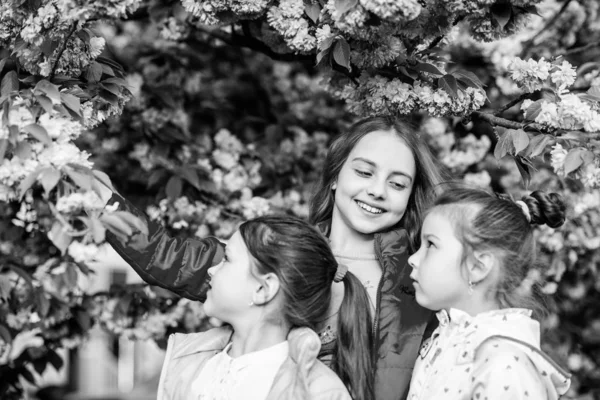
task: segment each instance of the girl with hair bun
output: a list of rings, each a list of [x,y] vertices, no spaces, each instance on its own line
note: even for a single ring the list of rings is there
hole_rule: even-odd
[[[570,385],[570,376],[540,350],[540,326],[532,316],[543,315],[543,309],[535,291],[524,290],[521,286],[529,271],[536,263],[536,255],[533,225],[547,225],[553,228],[561,226],[565,220],[565,205],[559,195],[536,191],[516,202],[476,189],[453,188],[444,192],[427,213],[421,232],[421,245],[418,251],[409,258],[417,301],[421,306],[437,312],[439,326],[421,348],[411,382],[408,400],[430,399],[481,400],[509,399],[514,400],[554,400],[567,391]]]

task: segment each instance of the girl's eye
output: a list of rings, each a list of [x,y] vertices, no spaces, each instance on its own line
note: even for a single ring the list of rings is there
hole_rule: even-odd
[[[435,244],[429,240],[427,240],[426,243],[426,248],[428,248],[435,247]]]
[[[390,182],[391,185],[394,189],[399,190],[403,190],[407,188],[407,186],[403,184],[396,182]]]
[[[226,253],[225,253],[223,257],[223,261],[229,261],[229,259]]]
[[[357,169],[355,169],[355,173],[360,176],[363,177],[369,177],[373,174],[371,172]]]

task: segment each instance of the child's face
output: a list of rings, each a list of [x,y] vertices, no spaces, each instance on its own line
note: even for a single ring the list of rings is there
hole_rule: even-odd
[[[251,263],[250,254],[238,230],[227,243],[224,260],[219,264],[207,270],[211,277],[210,286],[204,306],[205,311],[208,316],[217,318],[230,324],[235,318],[248,312],[253,298],[253,294],[261,284],[251,272]]]
[[[462,304],[469,301],[469,291],[468,280],[465,275],[462,260],[463,247],[455,235],[450,222],[440,211],[433,210],[429,213],[424,222],[421,234],[421,246],[417,252],[410,256],[409,264],[414,268],[410,276],[414,281],[416,300],[421,306],[435,311],[443,309],[456,308],[463,309]]]
[[[402,139],[398,137],[396,133],[384,131],[374,131],[364,136],[353,149],[341,169],[336,182],[335,197],[335,204],[333,212],[333,218],[339,218],[342,223],[352,230],[364,234],[372,234],[386,229],[397,224],[404,215],[412,189],[416,171],[415,161],[411,151]]]

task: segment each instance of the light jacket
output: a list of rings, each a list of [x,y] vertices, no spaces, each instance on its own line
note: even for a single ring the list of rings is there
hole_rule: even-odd
[[[440,311],[437,315],[440,321],[439,326],[420,351],[421,356],[417,362],[414,373],[409,396],[409,400],[426,400],[430,399],[451,400],[469,400],[478,398],[492,400],[508,399],[517,400],[556,400],[569,389],[571,376],[540,350],[540,330],[539,323],[530,317],[531,310],[511,308],[482,313],[473,317],[462,311],[454,309]]]
[[[318,335],[313,331],[307,328],[298,328],[291,331],[288,337],[289,349],[289,355],[280,368],[277,373],[266,400],[351,400],[349,393],[340,379],[334,372],[317,359],[320,348],[320,341]],[[169,337],[166,355],[159,383],[157,400],[186,400],[190,398],[192,384],[199,375],[209,359],[224,349],[230,341],[233,331],[228,327],[220,327],[205,332],[189,334],[174,334]]]
[[[373,356],[375,361],[375,400],[406,400],[412,372],[421,343],[436,326],[434,314],[416,303],[408,262],[409,253],[409,238],[405,229],[400,228],[375,235],[375,252],[382,269],[382,277],[378,286],[374,328]],[[147,283],[165,288],[192,300],[204,301],[208,287],[207,269],[221,261],[225,246],[215,238],[189,239],[171,238],[161,225],[153,221],[148,221],[147,217],[119,195],[115,194],[109,202],[120,202],[119,209],[133,213],[147,223],[149,235],[138,234],[125,244],[107,230],[107,240],[117,252]],[[319,229],[327,233],[329,223],[319,224]]]

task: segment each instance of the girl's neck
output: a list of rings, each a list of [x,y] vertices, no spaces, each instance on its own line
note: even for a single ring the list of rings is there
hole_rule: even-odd
[[[479,314],[484,313],[490,311],[497,310],[501,308],[499,304],[494,300],[487,298],[484,293],[475,292],[469,299],[462,304],[452,307],[460,310],[465,312],[473,317]]]
[[[374,234],[363,234],[351,228],[341,220],[341,216],[336,216],[334,211],[334,215],[331,222],[331,226],[329,238],[331,248],[340,253],[367,254],[374,252]]]
[[[232,345],[229,354],[232,358],[236,358],[245,354],[262,350],[283,342],[286,340],[290,329],[286,326],[266,323],[255,324],[246,326],[233,326],[234,332],[232,338]]]

